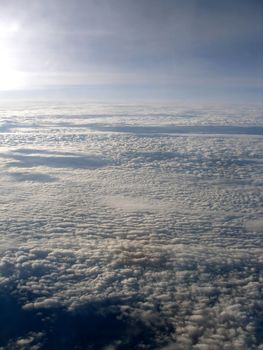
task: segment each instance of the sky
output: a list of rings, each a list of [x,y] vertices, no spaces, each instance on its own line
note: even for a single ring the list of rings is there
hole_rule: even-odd
[[[260,102],[263,97],[263,2],[259,0],[187,0],[81,0],[0,0],[0,98],[78,97],[99,100],[191,101],[214,102]]]

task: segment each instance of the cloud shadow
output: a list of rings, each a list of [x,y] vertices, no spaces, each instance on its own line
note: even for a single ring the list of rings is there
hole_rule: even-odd
[[[30,334],[43,334],[41,341],[40,349],[45,350],[59,349],[64,350],[79,349],[102,350],[109,346],[116,350],[133,349],[152,349],[165,346],[168,341],[160,339],[167,339],[174,330],[172,326],[161,318],[152,322],[146,322],[140,316],[121,311],[121,306],[126,305],[127,301],[116,299],[108,299],[101,301],[95,301],[78,308],[77,310],[71,312],[62,307],[24,310],[20,306],[12,296],[2,293],[0,296],[0,345],[11,349],[18,340],[25,339]],[[38,341],[32,337],[31,343]]]
[[[52,182],[56,181],[56,178],[47,174],[37,173],[24,173],[17,172],[13,173],[9,173],[8,175],[12,177],[15,181],[22,182],[26,181],[31,182],[36,182],[45,183]]]
[[[12,152],[0,155],[3,158],[9,159],[13,159],[15,161],[10,161],[7,163],[7,167],[11,167],[30,168],[34,167],[43,166],[53,168],[61,168],[84,169],[95,169],[107,166],[111,164],[111,160],[110,160],[98,155],[88,155],[76,153],[51,152],[42,150],[20,149],[19,150]],[[41,175],[40,177],[39,177],[41,182]]]
[[[96,124],[88,124],[87,127],[93,130],[108,132],[116,132],[138,134],[211,134],[234,135],[263,135],[263,127],[259,126],[249,126],[211,125],[207,125],[179,126],[170,125],[162,126],[148,126],[126,125],[118,125]]]

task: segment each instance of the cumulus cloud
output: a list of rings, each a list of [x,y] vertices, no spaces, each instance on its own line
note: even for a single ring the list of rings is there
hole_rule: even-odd
[[[126,348],[147,349],[259,349],[263,341],[262,334],[262,277],[261,186],[262,136],[258,135],[175,135],[163,135],[91,131],[87,124],[97,122],[139,126],[178,123],[187,125],[191,123],[209,125],[212,119],[216,125],[248,126],[246,112],[238,111],[200,109],[148,110],[141,107],[109,107],[95,113],[96,107],[77,111],[75,117],[67,109],[54,116],[52,112],[40,118],[38,109],[12,119],[12,129],[2,129],[0,136],[2,144],[1,160],[0,271],[0,345],[6,349],[44,349],[50,346],[63,349],[66,343],[80,348],[121,350]],[[260,125],[259,110],[251,112],[252,125]],[[71,163],[75,158],[86,167]],[[92,159],[97,166],[89,166]]]

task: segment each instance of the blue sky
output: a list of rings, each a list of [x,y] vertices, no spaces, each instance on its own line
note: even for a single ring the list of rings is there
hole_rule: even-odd
[[[45,0],[0,0],[0,50],[2,59],[0,59],[0,97],[80,97],[102,100],[141,100],[223,102],[260,102],[263,96],[263,2],[259,0],[187,0]]]

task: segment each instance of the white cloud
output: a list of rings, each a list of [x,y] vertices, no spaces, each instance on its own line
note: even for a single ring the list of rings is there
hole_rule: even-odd
[[[143,135],[90,131],[87,126],[92,118],[92,124],[119,125],[150,125],[178,123],[229,124],[231,119],[234,124],[247,125],[244,111],[239,120],[234,114],[228,119],[228,111],[218,113],[203,108],[198,111],[178,111],[167,110],[162,114],[144,108],[128,110],[125,117],[125,105],[113,114],[111,109],[90,113],[86,109],[78,111],[75,117],[61,111],[58,116],[48,115],[39,117],[39,111],[32,110],[27,116],[12,117],[12,129],[2,129],[0,136],[3,146],[1,159],[0,272],[0,291],[8,291],[22,307],[22,312],[39,316],[47,326],[39,344],[49,335],[48,327],[55,327],[62,311],[73,316],[84,311],[87,306],[97,309],[100,315],[114,315],[124,328],[118,339],[111,339],[105,348],[117,350],[121,342],[136,340],[149,348],[172,349],[237,349],[256,348],[262,339],[257,332],[263,307],[261,289],[262,248],[260,183],[253,180],[261,174],[260,160],[262,156],[261,136],[237,136],[215,135],[207,137],[192,135]],[[27,157],[49,158],[78,156],[82,154],[110,160],[101,167],[72,167],[63,161],[58,167],[50,165],[48,160],[40,166],[27,161]],[[9,342],[21,349],[30,343],[33,329],[12,337]],[[16,164],[9,165],[10,159],[23,155],[24,171]],[[52,176],[53,181],[37,181],[38,174]],[[258,110],[251,112],[253,123],[260,123]],[[145,330],[148,339],[138,337],[140,327]],[[20,181],[20,175],[31,178]]]

